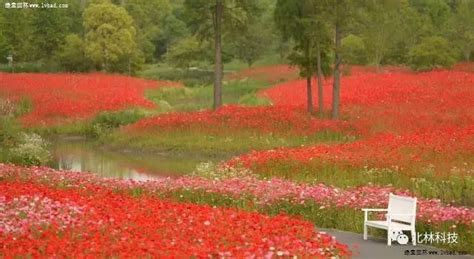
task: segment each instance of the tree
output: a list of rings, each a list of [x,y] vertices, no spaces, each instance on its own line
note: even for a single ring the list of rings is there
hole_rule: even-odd
[[[246,30],[233,41],[232,48],[234,49],[235,55],[237,58],[245,62],[249,67],[265,53],[265,50],[271,42],[271,36],[267,29],[263,28],[262,24],[258,23],[251,23]]]
[[[28,36],[32,33],[31,22],[31,10],[13,9],[8,9],[0,8],[0,15],[4,18],[0,20],[0,31],[4,38],[4,51],[13,56],[15,62],[30,61],[35,58],[32,54],[34,47]],[[2,61],[5,61],[5,57],[2,57]]]
[[[452,30],[451,37],[452,41],[456,43],[456,47],[460,50],[463,56],[466,61],[470,61],[471,54],[474,50],[474,1],[468,0],[459,0],[457,5],[451,22]]]
[[[453,53],[448,41],[444,38],[436,36],[428,37],[424,39],[417,45],[410,50],[410,66],[415,70],[419,71],[430,70],[434,68],[441,67],[451,67],[455,63],[455,59],[453,57]]]
[[[431,32],[436,35],[440,35],[444,30],[444,26],[446,25],[450,15],[450,8],[446,0],[426,0],[422,1],[414,0],[409,0],[410,6],[417,10],[419,14],[428,18],[425,22],[425,26],[432,26]]]
[[[371,63],[375,65],[378,71],[383,59],[387,53],[394,45],[400,34],[401,21],[399,13],[400,8],[401,8],[398,0],[394,1],[385,0],[387,1],[367,1],[361,17],[361,33],[367,53]]]
[[[85,44],[81,37],[76,34],[70,34],[65,37],[64,43],[56,54],[56,58],[58,62],[66,71],[77,72],[86,72],[91,69],[90,60],[86,57],[85,50]]]
[[[83,16],[86,33],[85,42],[85,48],[86,56],[92,60],[99,69],[106,71],[112,71],[112,67],[116,70],[115,64],[123,63],[124,58],[127,62],[125,69],[124,67],[117,68],[120,71],[131,70],[132,57],[137,56],[136,52],[135,33],[135,29],[133,26],[133,21],[124,8],[116,6],[110,3],[101,3],[99,4],[90,4],[85,11]]]
[[[188,69],[194,64],[192,63],[204,58],[204,51],[196,37],[191,36],[182,39],[172,46],[166,54],[165,57],[167,62],[175,66],[175,67]]]
[[[171,14],[165,18],[164,22],[164,26],[160,33],[159,38],[156,43],[156,55],[158,59],[164,54],[166,54],[170,46],[172,46],[179,41],[189,35],[189,32],[185,23],[185,22],[177,18],[175,14]]]
[[[31,31],[32,43],[35,49],[38,50],[31,53],[36,59],[49,59],[53,53],[62,43],[66,34],[67,24],[66,20],[67,16],[67,9],[54,9],[42,8],[32,12],[31,23],[32,33]]]
[[[275,21],[284,38],[283,40],[291,39],[296,42],[293,52],[289,57],[292,64],[297,65],[300,69],[300,75],[306,78],[307,83],[306,87],[307,97],[307,109],[309,113],[313,113],[312,77],[316,71],[318,81],[319,111],[321,115],[323,111],[323,86],[322,79],[323,75],[322,64],[323,61],[321,57],[326,48],[329,38],[327,26],[324,20],[324,6],[319,2],[308,0],[297,1],[279,0],[276,5],[275,14]]]
[[[146,62],[153,62],[157,56],[157,45],[160,39],[160,35],[166,25],[166,18],[171,15],[171,6],[169,0],[128,0],[125,2],[121,0],[121,6],[124,6],[134,21],[134,26],[136,30],[136,40],[138,48],[145,54]]]
[[[353,6],[354,2],[346,0],[329,0],[330,16],[334,30],[334,70],[332,110],[332,119],[339,119],[340,99],[340,67],[342,63],[342,45],[341,47],[342,38],[348,27],[349,23],[353,17]]]
[[[365,46],[363,41],[359,36],[352,34],[350,34],[342,39],[342,50],[344,58],[344,62],[349,64],[364,65],[367,63],[367,54]]]
[[[262,10],[257,1],[249,0],[215,0],[211,1],[207,0],[185,0],[184,5],[188,24],[192,33],[196,34],[200,40],[209,40],[213,39],[214,45],[214,87],[213,108],[218,109],[222,104],[222,86],[223,72],[222,51],[223,49],[222,44],[223,40],[232,34],[238,34],[244,30],[249,24],[249,18],[256,15]]]

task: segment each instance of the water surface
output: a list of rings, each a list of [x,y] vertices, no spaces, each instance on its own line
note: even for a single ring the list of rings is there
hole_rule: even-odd
[[[78,172],[92,172],[104,177],[111,177],[124,179],[147,180],[158,179],[164,177],[177,177],[182,175],[191,173],[199,162],[218,160],[214,158],[201,157],[195,156],[146,154],[135,152],[121,152],[105,150],[92,144],[93,143],[83,140],[61,140],[59,141],[53,141],[51,147],[51,152],[53,156],[53,160],[50,166],[56,169],[77,171]]]

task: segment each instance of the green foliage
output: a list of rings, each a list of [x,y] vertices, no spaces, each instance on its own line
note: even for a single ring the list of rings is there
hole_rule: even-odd
[[[428,17],[430,22],[434,28],[440,29],[444,29],[443,27],[446,23],[449,18],[450,14],[450,8],[447,1],[443,0],[426,0],[424,1],[410,0],[410,5],[422,15]]]
[[[166,24],[167,17],[171,16],[171,6],[168,0],[127,0],[125,6],[126,9],[133,19],[137,34],[136,37],[137,46],[144,54],[145,62],[153,62],[157,56],[156,43],[161,37],[162,32]]]
[[[47,72],[52,73],[56,72],[61,71],[61,68],[55,63],[51,60],[46,59],[44,60],[38,61],[24,62],[16,63],[15,62],[13,66],[10,66],[6,64],[0,64],[0,71],[15,73],[36,73]]]
[[[265,53],[265,51],[271,43],[272,37],[271,32],[268,28],[262,27],[265,26],[261,23],[255,22],[251,22],[246,29],[233,40],[232,47],[234,51],[237,58],[245,62],[250,68],[255,61],[262,57]]]
[[[191,66],[196,65],[199,60],[205,57],[205,51],[195,36],[191,36],[182,39],[179,41],[169,49],[165,56],[166,61],[170,64],[178,68],[189,69]]]
[[[27,98],[21,98],[19,102],[16,107],[15,112],[15,116],[18,117],[25,114],[30,112],[33,108],[33,104],[31,100]]]
[[[451,67],[455,62],[453,55],[452,49],[446,39],[439,37],[436,36],[432,37],[428,37],[424,39],[418,44],[411,49],[409,54],[410,58],[410,64],[411,68],[417,71],[421,71],[430,70],[434,68],[443,67]]]
[[[317,2],[308,0],[300,1],[291,1],[279,0],[277,2],[274,16],[276,24],[285,39],[292,39],[295,43],[293,51],[288,58],[291,63],[299,67],[301,77],[311,77],[317,71],[317,56],[319,51],[321,58],[321,67],[328,67],[329,60],[325,58],[329,49],[330,43],[329,26],[325,19],[326,15],[325,10],[325,5],[321,2]]]
[[[56,58],[58,62],[63,68],[64,70],[74,72],[86,72],[92,69],[91,65],[90,67],[91,62],[86,55],[85,50],[85,46],[84,42],[78,35],[74,34],[70,34],[65,37],[65,43],[61,46],[59,50],[56,54]]]
[[[2,30],[0,30],[0,64],[5,63],[7,63],[7,59],[6,58],[9,53],[9,47],[8,42]],[[0,24],[3,24],[2,16],[0,14]]]
[[[352,34],[351,34],[347,36],[342,40],[342,49],[344,61],[348,63],[348,64],[352,64],[363,65],[367,63],[367,53],[363,40],[359,36]]]
[[[98,137],[110,132],[115,129],[120,127],[126,125],[133,123],[143,118],[150,113],[142,109],[130,109],[121,111],[107,112],[103,112],[96,116],[92,121],[87,131],[87,135],[94,137]]]
[[[159,88],[155,90],[149,90],[146,94],[148,98],[154,102],[160,107],[160,111],[193,111],[211,108],[212,100],[212,85],[201,86],[178,88]],[[254,105],[268,105],[272,103],[269,100],[262,98],[256,96],[257,91],[268,86],[268,84],[266,83],[250,79],[244,79],[227,82],[225,82],[223,88],[223,93],[225,104],[240,104],[253,106]],[[163,105],[161,104],[165,104],[166,109],[162,109]]]
[[[67,25],[66,21],[67,15],[67,9],[54,9],[41,8],[32,12],[31,22],[32,30],[32,43],[35,49],[38,49],[42,51],[33,51],[29,54],[37,57],[35,59],[48,59],[52,56],[54,52],[61,44],[66,33]]]
[[[368,0],[361,13],[360,24],[361,37],[364,43],[367,58],[369,62],[379,67],[387,54],[395,45],[400,40],[402,18],[400,10],[403,7],[400,1],[387,0],[385,1],[369,1]]]
[[[90,4],[84,13],[84,26],[86,31],[85,48],[86,56],[91,59],[98,68],[107,71],[130,71],[133,58],[139,60],[140,54],[137,53],[135,39],[136,30],[133,25],[133,20],[124,8],[108,3]]]
[[[233,0],[229,1],[223,1],[223,28],[224,42],[227,37],[231,37],[239,34],[246,29],[253,17],[257,17],[262,12],[263,8],[258,1],[238,0]],[[199,36],[200,39],[205,39],[210,40],[214,34],[213,19],[216,1],[202,0],[184,0],[184,10],[186,22],[192,32]]]
[[[450,22],[451,26],[451,30],[449,34],[450,39],[455,43],[454,46],[461,52],[463,56],[465,61],[470,61],[472,53],[474,52],[474,1],[468,0],[462,0],[457,2],[456,10]]]
[[[164,20],[163,28],[160,31],[159,39],[156,43],[156,54],[158,58],[161,58],[161,55],[165,54],[168,50],[173,45],[182,38],[186,37],[189,33],[188,29],[184,21],[178,18],[177,18],[175,14],[169,14]]]
[[[167,64],[168,63],[163,63],[150,66],[139,73],[139,76],[148,79],[157,80],[161,80],[180,81],[185,85],[189,87],[193,87],[212,84],[213,80],[213,71],[196,68],[197,69],[179,69]]]

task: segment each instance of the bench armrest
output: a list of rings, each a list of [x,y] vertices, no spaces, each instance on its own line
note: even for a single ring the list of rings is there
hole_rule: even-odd
[[[364,221],[365,223],[368,219],[368,212],[384,212],[388,211],[388,209],[374,208],[363,208],[362,211],[364,211]]]
[[[374,208],[365,208],[361,209],[362,211],[367,212],[373,211],[376,212],[381,212],[388,211],[388,209]]]

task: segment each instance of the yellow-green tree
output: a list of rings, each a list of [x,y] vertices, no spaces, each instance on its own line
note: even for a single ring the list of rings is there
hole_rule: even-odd
[[[124,71],[128,70],[130,72],[139,55],[135,41],[135,36],[136,32],[134,27],[132,18],[124,8],[105,2],[104,3],[92,4],[88,6],[83,15],[84,28],[86,32],[85,39],[85,50],[86,56],[92,60],[97,68],[104,71]]]

